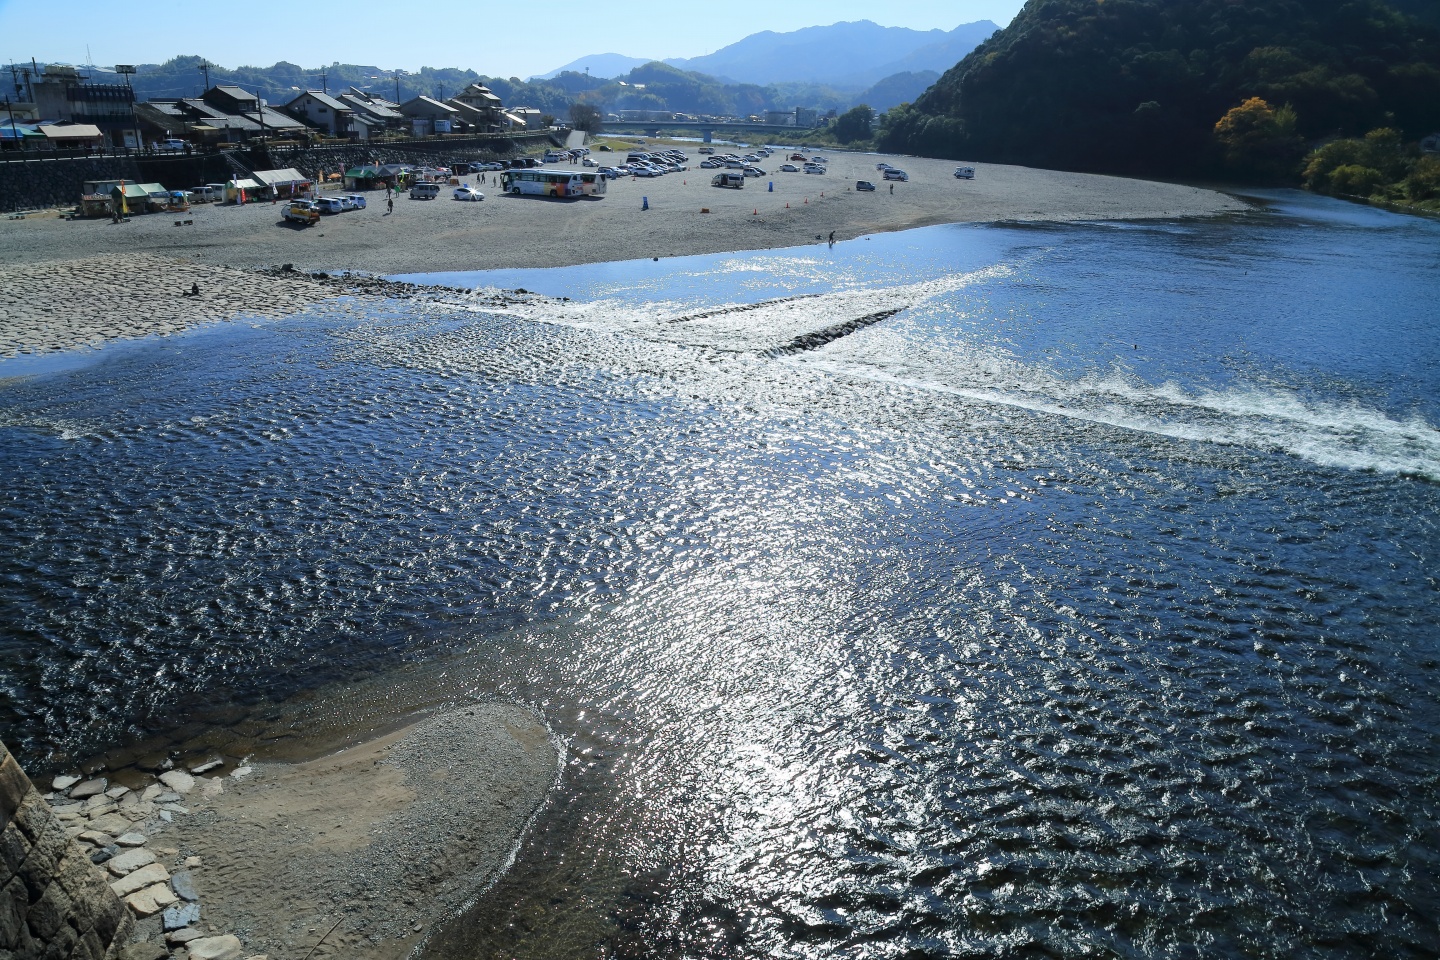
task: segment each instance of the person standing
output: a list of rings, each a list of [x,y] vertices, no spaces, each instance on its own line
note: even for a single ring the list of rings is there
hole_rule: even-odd
[[[393,200],[393,196],[387,198],[387,214],[393,213],[393,209],[394,205]]]
[[[829,235],[829,247],[833,249],[835,242],[835,232],[831,231]]]

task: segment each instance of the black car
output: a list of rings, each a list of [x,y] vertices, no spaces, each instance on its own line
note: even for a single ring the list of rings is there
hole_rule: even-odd
[[[865,192],[865,191],[872,192],[876,191],[876,186],[872,182],[864,180],[858,180],[855,187],[856,191]]]

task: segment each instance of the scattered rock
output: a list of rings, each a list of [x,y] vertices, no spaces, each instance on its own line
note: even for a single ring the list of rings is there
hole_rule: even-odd
[[[223,765],[223,761],[219,759],[212,759],[190,767],[190,772],[195,775],[199,775]]]
[[[195,778],[186,772],[178,770],[171,770],[159,775],[159,780],[177,794],[184,795],[195,787]]]
[[[130,831],[131,821],[126,817],[118,813],[108,813],[89,820],[89,827],[91,831],[101,832],[113,835],[119,835]]]
[[[162,813],[166,812],[182,814],[188,814],[190,809],[179,804],[172,803],[162,805],[161,809]]]
[[[97,794],[88,798],[85,804],[84,811],[87,816],[98,816],[116,810],[118,805],[109,797],[103,794]]]
[[[126,851],[112,858],[106,864],[107,869],[117,877],[122,877],[140,868],[156,862],[156,855],[143,847]]]
[[[79,838],[98,847],[104,847],[114,845],[118,842],[116,839],[105,833],[92,830],[88,830],[78,836]]]
[[[181,795],[172,791],[165,791],[154,797],[152,802],[159,803],[170,803],[177,802],[182,799]]]
[[[117,786],[105,791],[105,795],[113,800],[119,801],[123,797],[131,792],[128,787],[121,786]]]
[[[118,851],[117,847],[112,845],[106,847],[94,850],[90,855],[91,862],[97,866],[102,865],[115,856]]]
[[[138,847],[142,846],[147,842],[147,838],[142,834],[135,832],[129,832],[111,841],[116,844],[123,847]]]
[[[164,908],[175,901],[175,897],[168,884],[158,883],[123,897],[126,903],[136,915],[143,918],[151,916],[159,912]]]
[[[201,796],[207,799],[212,799],[223,794],[224,790],[223,780],[218,777],[207,779],[200,781],[200,790]]]
[[[237,768],[231,772],[230,776],[234,779],[238,780],[251,775],[254,771],[253,767],[247,766],[243,766]]]
[[[232,935],[216,936],[191,940],[187,945],[191,957],[197,960],[240,960],[242,945],[238,937]]]
[[[56,791],[64,791],[80,782],[81,778],[77,776],[65,775],[55,776],[52,782],[52,789]]]
[[[175,930],[166,933],[166,940],[172,944],[184,944],[207,935],[202,931],[194,926],[190,926]]]
[[[195,902],[199,900],[199,896],[194,886],[192,875],[186,870],[181,870],[172,875],[171,880],[172,887],[179,896],[186,901]]]
[[[184,861],[183,866],[188,869],[199,867],[203,865],[203,859],[199,856],[189,856]]]
[[[112,890],[120,897],[126,897],[130,894],[152,885],[168,882],[170,875],[164,866],[158,863],[152,863],[141,868],[110,884]]]
[[[69,792],[72,799],[84,799],[104,793],[108,785],[107,780],[102,777],[85,781],[77,785]]]
[[[199,903],[187,902],[168,907],[163,911],[162,922],[165,931],[175,931],[198,922],[200,918],[200,907]]]
[[[165,790],[158,784],[152,784],[147,786],[140,796],[140,801],[155,801]]]

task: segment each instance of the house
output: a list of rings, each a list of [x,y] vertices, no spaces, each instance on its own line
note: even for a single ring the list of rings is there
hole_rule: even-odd
[[[282,107],[291,116],[302,121],[333,138],[352,136],[358,133],[352,127],[353,108],[323,92],[307,90]]]
[[[546,125],[542,124],[542,113],[537,109],[520,107],[505,111],[510,118],[512,127],[520,129],[544,129]]]
[[[59,123],[42,123],[36,128],[44,137],[51,149],[60,149],[75,150],[102,147],[106,140],[101,130],[93,124]]]
[[[466,119],[481,132],[498,132],[505,124],[502,100],[488,88],[478,83],[472,83],[449,101],[453,105],[470,110],[471,116]]]
[[[764,116],[764,122],[771,125],[780,126],[796,126],[796,116],[794,111],[788,111],[768,110]]]
[[[460,118],[460,111],[455,107],[422,95],[414,98],[399,106],[399,112],[411,120],[414,136],[425,136],[452,132],[454,123]]]
[[[241,119],[251,121],[257,125],[253,131],[245,125],[238,125],[228,122],[219,124],[209,123],[219,129],[242,131],[246,140],[257,133],[260,137],[302,135],[308,128],[298,120],[271,108],[257,96],[237,86],[229,85],[218,85],[202,93],[200,100],[204,107],[220,115],[212,119],[226,121]]]
[[[365,126],[366,132],[363,136],[372,137],[386,130],[402,131],[408,127],[408,119],[398,111],[398,105],[389,101],[367,95],[353,88],[349,93],[341,94],[337,99],[352,110],[352,118]]]

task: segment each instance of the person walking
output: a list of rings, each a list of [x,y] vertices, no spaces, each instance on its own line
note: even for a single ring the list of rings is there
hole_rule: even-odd
[[[835,232],[831,231],[829,235],[829,248],[833,249],[835,242]]]
[[[387,198],[387,214],[393,213],[393,209],[394,205],[393,196]]]
[[[893,181],[889,186],[889,191],[892,196],[894,191],[894,186]]]

